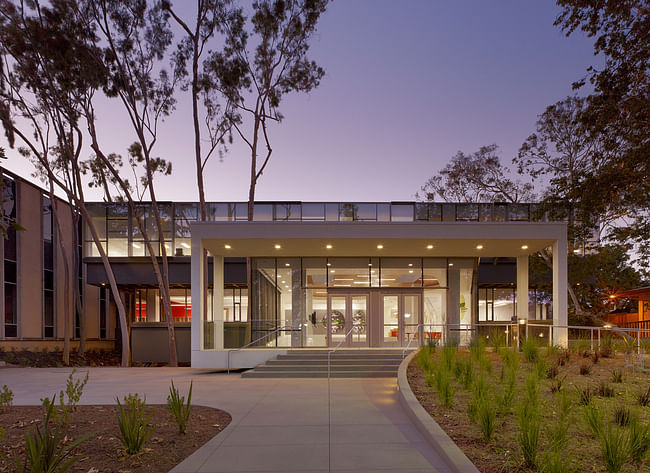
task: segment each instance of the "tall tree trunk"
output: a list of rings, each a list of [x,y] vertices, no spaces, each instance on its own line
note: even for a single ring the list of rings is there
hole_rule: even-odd
[[[74,208],[73,202],[69,201],[70,213],[74,228],[73,233],[73,249],[72,253],[73,269],[73,287],[75,314],[79,315],[79,339],[78,354],[84,354],[86,350],[86,341],[87,337],[86,328],[86,323],[82,298],[82,287],[79,286],[79,280],[82,276],[80,267],[81,265],[81,256],[78,249],[82,242],[79,241],[79,228],[81,224],[80,215]],[[82,278],[82,285],[84,283]]]
[[[63,357],[63,362],[67,367],[70,363],[70,317],[71,313],[70,308],[70,271],[67,251],[64,242],[64,237],[59,216],[56,199],[54,192],[54,185],[52,180],[48,178],[49,184],[49,196],[52,212],[57,233],[58,246],[61,251],[64,269],[64,334]]]
[[[250,183],[248,201],[248,221],[253,221],[254,215],[254,207],[255,193],[257,178],[257,153],[259,138],[260,119],[257,112],[255,116],[253,135],[253,139],[251,149],[251,168]]]

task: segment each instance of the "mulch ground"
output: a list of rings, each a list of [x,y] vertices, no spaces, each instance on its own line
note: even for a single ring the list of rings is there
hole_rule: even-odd
[[[147,406],[147,411],[152,414],[150,423],[155,428],[151,437],[145,444],[143,451],[135,455],[129,455],[125,453],[118,438],[119,432],[117,421],[117,406],[80,406],[72,413],[67,433],[69,443],[88,434],[90,438],[80,445],[74,452],[82,457],[69,471],[91,473],[156,473],[167,472],[224,429],[231,422],[231,416],[223,411],[207,407],[193,406],[186,434],[180,434],[166,407],[167,406]],[[0,441],[0,452],[8,458],[22,457],[24,450],[24,433],[30,430],[35,431],[37,425],[41,425],[44,411],[43,407],[23,407],[11,406],[0,413],[0,425],[5,431],[5,438]],[[0,459],[0,472],[13,471],[13,462],[10,467]]]
[[[64,367],[62,351],[2,351],[0,347],[0,360],[14,367],[38,367],[42,368],[53,367]],[[80,354],[73,350],[70,354],[70,362],[68,366],[75,367],[119,367],[121,364],[121,355],[120,351],[92,350]],[[141,363],[135,362],[131,366],[167,366],[166,363]],[[189,363],[179,363],[179,366],[189,366]]]

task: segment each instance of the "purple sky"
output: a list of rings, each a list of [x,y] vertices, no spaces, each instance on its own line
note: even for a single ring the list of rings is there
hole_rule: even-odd
[[[594,62],[591,42],[578,34],[568,39],[552,24],[559,10],[552,1],[513,0],[493,2],[456,0],[451,2],[376,0],[338,0],[331,4],[312,43],[311,57],[325,67],[326,75],[319,88],[309,94],[287,96],[280,108],[286,119],[270,130],[274,155],[258,185],[257,200],[366,201],[413,200],[415,192],[459,150],[474,152],[482,145],[498,143],[503,161],[509,164],[522,142],[533,131],[537,115],[549,105],[571,94],[571,83],[584,75],[586,67]],[[157,180],[158,199],[197,200],[190,110],[186,97],[179,91],[177,112],[163,124],[156,153],[174,163],[173,176]],[[249,165],[248,149],[235,143],[222,163],[215,158],[206,170],[207,200],[247,200]],[[121,154],[132,140],[121,108],[115,102],[100,109],[103,140]],[[28,177],[30,167],[10,149],[6,168]]]

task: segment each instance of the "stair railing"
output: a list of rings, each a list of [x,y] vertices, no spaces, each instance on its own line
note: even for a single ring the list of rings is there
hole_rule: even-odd
[[[227,356],[227,374],[230,374],[230,365],[231,353],[240,351],[278,332],[283,331],[291,331],[296,330],[291,326],[283,326],[253,341],[248,344],[238,348],[229,350]],[[302,329],[297,329],[298,331]]]

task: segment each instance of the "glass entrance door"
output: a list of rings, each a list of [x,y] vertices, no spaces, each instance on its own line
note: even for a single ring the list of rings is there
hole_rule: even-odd
[[[408,345],[409,341],[422,335],[422,330],[419,326],[421,318],[421,294],[403,293],[382,294],[382,318],[383,325],[382,334],[382,342],[383,346],[404,346]]]
[[[368,294],[333,294],[328,296],[328,345],[334,347],[341,343],[341,346],[348,347],[368,346],[368,320],[367,316],[368,300]]]

